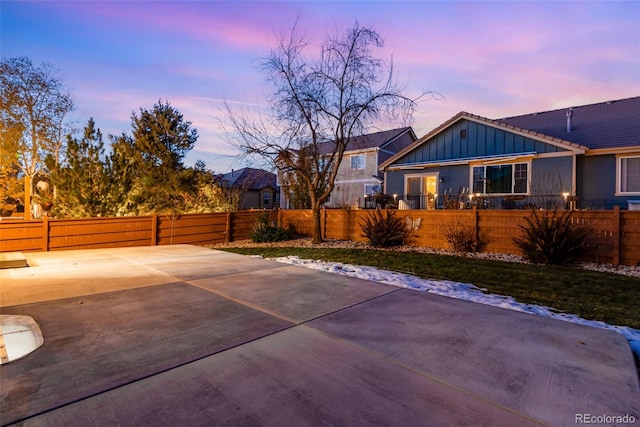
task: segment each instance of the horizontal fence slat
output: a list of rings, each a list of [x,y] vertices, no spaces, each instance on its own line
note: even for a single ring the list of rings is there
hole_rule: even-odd
[[[286,228],[293,228],[298,233],[311,236],[313,227],[312,210],[284,210],[280,211],[244,211],[228,213],[217,213],[128,217],[32,220],[0,220],[0,251],[35,251],[148,245],[189,244],[205,245],[249,238],[257,217],[267,212],[269,221]],[[450,246],[445,237],[448,227],[477,227],[477,234],[488,242],[484,251],[519,254],[512,237],[519,235],[531,216],[531,211],[505,210],[401,210],[393,212],[414,226],[413,234],[407,245],[448,249]],[[612,263],[617,256],[621,265],[640,265],[640,211],[573,211],[572,222],[590,230],[587,241],[588,250],[583,259],[590,261]],[[362,223],[374,210],[327,209],[322,212],[321,219],[325,239],[365,241],[362,230]]]

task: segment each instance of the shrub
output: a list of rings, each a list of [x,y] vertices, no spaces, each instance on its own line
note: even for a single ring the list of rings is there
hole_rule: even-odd
[[[263,212],[257,217],[250,235],[251,240],[256,243],[275,242],[283,241],[292,239],[294,233],[288,229],[271,224],[268,212]]]
[[[379,208],[374,211],[369,212],[360,224],[363,232],[362,236],[368,239],[370,245],[377,247],[385,247],[398,246],[404,244],[405,240],[409,238],[411,231],[407,227],[404,219],[396,216],[396,211],[388,210],[383,211]]]
[[[559,212],[555,209],[551,211],[533,211],[533,216],[526,218],[527,226],[519,225],[523,232],[521,236],[513,238],[514,243],[521,251],[524,257],[535,264],[562,265],[572,261],[583,253],[585,249],[584,243],[589,231],[572,223],[572,211]]]
[[[445,238],[455,252],[481,252],[487,246],[487,241],[476,233],[473,226],[465,226],[457,222],[458,223],[443,225],[441,228]]]

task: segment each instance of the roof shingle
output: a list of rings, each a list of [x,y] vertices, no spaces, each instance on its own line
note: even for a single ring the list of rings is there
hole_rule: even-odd
[[[346,151],[350,151],[363,150],[382,147],[386,143],[411,129],[411,127],[404,127],[395,129],[351,137]],[[318,144],[319,154],[331,154],[336,144],[332,142],[326,142],[324,143]]]
[[[558,138],[588,147],[590,149],[599,149],[640,146],[640,97],[629,98],[587,105],[572,107],[571,132],[567,132],[567,108],[518,116],[496,119],[499,122],[538,132],[553,137]]]

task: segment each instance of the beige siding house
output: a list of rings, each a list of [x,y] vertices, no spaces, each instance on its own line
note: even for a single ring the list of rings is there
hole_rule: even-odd
[[[401,128],[358,136],[351,139],[337,173],[335,183],[335,187],[326,205],[329,208],[365,208],[365,197],[381,192],[383,180],[379,170],[380,164],[407,147],[418,139],[410,126]],[[286,194],[281,194],[281,200],[285,201],[280,205],[285,208],[289,207]],[[331,143],[326,143],[326,148],[320,147],[321,153],[323,149],[328,154],[332,152]]]

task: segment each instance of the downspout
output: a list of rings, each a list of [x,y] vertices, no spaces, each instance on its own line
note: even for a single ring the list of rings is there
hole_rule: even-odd
[[[572,180],[571,195],[573,196],[574,202],[574,208],[577,208],[577,193],[576,195],[577,187],[577,155],[574,151],[572,158]]]

